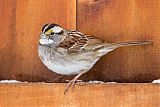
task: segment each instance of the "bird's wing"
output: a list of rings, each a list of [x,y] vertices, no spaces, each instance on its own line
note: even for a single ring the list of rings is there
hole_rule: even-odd
[[[100,47],[104,45],[106,43],[101,39],[91,35],[86,35],[78,31],[70,30],[68,33],[69,35],[65,40],[58,45],[58,47],[64,48],[68,50],[69,53],[71,53],[85,51],[95,50],[95,49]]]

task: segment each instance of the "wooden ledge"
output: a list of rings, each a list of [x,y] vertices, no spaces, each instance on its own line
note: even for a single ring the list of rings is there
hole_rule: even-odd
[[[124,83],[108,84],[85,84],[81,86],[77,85],[76,84],[76,88],[74,92],[69,91],[65,96],[63,92],[67,84],[63,83],[18,83],[16,84],[0,84],[0,107],[62,107],[94,107],[159,107],[160,105],[160,84],[142,83],[137,83],[139,84],[134,83],[128,84]]]

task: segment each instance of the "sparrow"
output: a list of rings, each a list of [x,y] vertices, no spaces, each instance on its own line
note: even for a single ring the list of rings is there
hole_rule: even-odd
[[[102,56],[120,47],[130,46],[137,45],[143,45],[152,43],[149,41],[132,41],[128,42],[112,43],[106,42],[103,40],[99,38],[92,35],[86,34],[83,33],[76,30],[67,30],[60,26],[60,25],[53,23],[49,23],[51,24],[46,24],[42,27],[42,31],[40,35],[39,43],[38,48],[38,53],[41,60],[46,67],[52,71],[58,74],[69,75],[76,75],[68,84],[64,92],[65,93],[66,93],[71,85],[72,85],[72,89],[74,88],[76,80],[82,75],[89,71]]]

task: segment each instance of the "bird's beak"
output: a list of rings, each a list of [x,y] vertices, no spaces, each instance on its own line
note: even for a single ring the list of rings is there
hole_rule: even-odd
[[[46,35],[44,34],[42,34],[40,35],[41,39],[47,39]]]
[[[48,36],[47,38],[45,34],[41,34],[40,37],[39,43],[43,45],[47,45],[53,43],[53,40],[50,40]]]

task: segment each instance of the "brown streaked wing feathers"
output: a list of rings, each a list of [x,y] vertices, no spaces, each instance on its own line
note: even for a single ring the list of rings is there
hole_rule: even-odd
[[[91,35],[84,35],[83,33],[76,31],[71,30],[69,33],[70,36],[64,40],[64,41],[60,43],[58,47],[61,47],[67,49],[69,53],[71,53],[83,51],[93,50],[96,49],[97,46],[99,49],[99,46],[104,44],[105,42],[101,39],[98,38]]]
[[[102,47],[105,43],[105,41],[103,41],[103,40],[92,35],[85,35],[88,39],[89,40],[85,48],[85,50],[96,50],[94,49]]]

